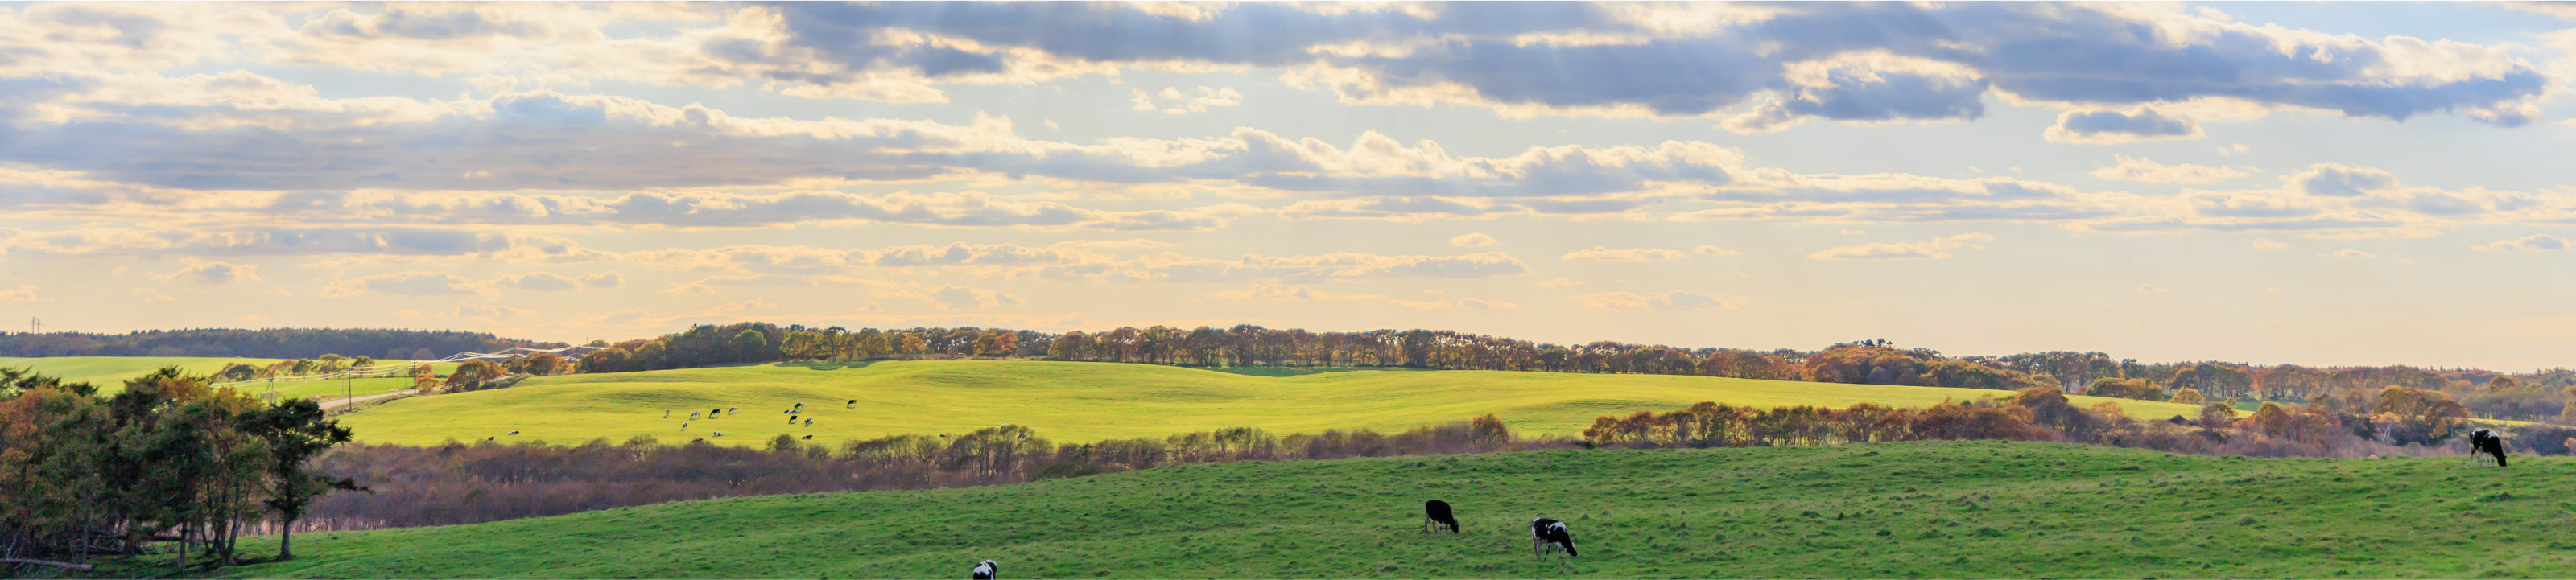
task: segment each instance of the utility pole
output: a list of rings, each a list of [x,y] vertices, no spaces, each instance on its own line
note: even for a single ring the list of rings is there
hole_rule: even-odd
[[[41,333],[42,323],[40,318],[35,317],[31,317],[28,323],[29,325],[29,334],[36,334]]]

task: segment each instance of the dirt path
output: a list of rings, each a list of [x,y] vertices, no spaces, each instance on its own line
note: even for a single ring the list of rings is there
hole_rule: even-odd
[[[319,407],[326,410],[335,407],[401,395],[410,394],[404,391],[397,391],[371,395],[323,401],[319,402]]]

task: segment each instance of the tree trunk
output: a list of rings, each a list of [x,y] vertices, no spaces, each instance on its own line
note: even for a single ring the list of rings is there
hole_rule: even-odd
[[[291,546],[292,520],[286,520],[281,522],[281,529],[280,552],[277,560],[283,561],[292,559]]]

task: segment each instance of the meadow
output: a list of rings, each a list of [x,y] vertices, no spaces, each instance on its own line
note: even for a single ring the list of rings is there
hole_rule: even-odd
[[[2576,463],[2563,458],[2518,458],[2511,469],[2469,468],[2457,457],[2368,459],[2262,459],[2179,455],[2099,446],[1981,441],[1691,450],[1569,451],[1196,465],[1018,485],[938,490],[787,495],[686,502],[460,526],[297,535],[298,559],[219,571],[243,578],[488,577],[647,578],[955,578],[982,558],[1000,560],[1006,578],[1628,577],[1639,578],[1746,577],[2568,577],[2576,573],[2576,542],[2545,532],[2576,521]],[[1531,558],[1525,522],[1541,515],[1568,521],[1583,557],[1565,563]],[[1425,535],[1419,525],[1425,498],[1455,504],[1465,533]],[[245,554],[274,553],[273,538],[245,539]]]
[[[538,377],[511,388],[403,399],[348,415],[344,420],[366,442],[423,445],[497,437],[506,442],[579,443],[597,438],[619,441],[645,435],[673,444],[704,437],[717,444],[756,445],[778,435],[812,435],[818,444],[905,434],[959,433],[1006,423],[1029,426],[1058,443],[1156,436],[1250,426],[1281,434],[1362,428],[1390,431],[1456,422],[1491,412],[1520,434],[1578,434],[1598,416],[1670,411],[1703,401],[1756,406],[1814,405],[1840,407],[1866,402],[1898,407],[1920,407],[2010,394],[1992,390],[1797,382],[1687,376],[1468,371],[1392,371],[1352,370],[1259,376],[1155,365],[1030,361],[882,361],[844,364],[783,364]],[[2150,419],[2197,415],[2196,407],[2160,402],[2117,400],[2131,416]],[[787,423],[784,411],[801,402],[813,427]],[[691,421],[687,414],[739,406],[740,413]],[[2079,406],[2114,399],[2072,397]]]
[[[0,358],[0,368],[32,368],[38,373],[59,377],[66,382],[87,382],[100,388],[101,394],[112,394],[123,390],[124,381],[151,373],[165,366],[178,366],[185,372],[202,375],[214,373],[230,363],[243,363],[263,366],[283,359],[208,357],[101,357],[84,357]],[[363,378],[345,382],[340,380],[314,381],[280,381],[272,383],[255,383],[235,388],[262,398],[311,398],[322,401],[337,399],[351,393],[362,396],[412,388],[412,380],[404,377],[387,378]],[[441,373],[454,371],[455,363],[441,363],[436,368]],[[408,364],[410,361],[389,361],[381,364]]]

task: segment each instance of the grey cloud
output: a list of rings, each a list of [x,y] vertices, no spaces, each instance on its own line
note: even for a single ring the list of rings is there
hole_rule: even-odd
[[[2292,184],[2296,189],[2309,195],[2338,198],[2354,198],[2367,196],[2374,192],[2397,186],[2397,180],[2392,174],[2376,169],[2364,167],[2349,167],[2332,164],[2318,164],[2307,171],[2290,177]]]
[[[2071,142],[2111,143],[2139,140],[2198,136],[2201,131],[2196,122],[2188,118],[2164,114],[2151,107],[2142,107],[2133,113],[2114,110],[2096,110],[2070,111],[2062,114],[2048,133],[2051,140]]]
[[[1558,107],[1635,106],[1670,115],[1710,114],[1766,92],[1791,92],[1784,65],[1837,54],[1872,50],[1966,66],[1979,76],[1974,84],[1911,92],[1897,89],[1920,78],[1859,91],[1839,81],[1836,90],[1790,96],[1787,106],[1831,119],[1973,118],[1964,96],[1990,85],[2029,98],[2065,102],[2133,104],[2225,97],[2398,119],[2434,112],[2483,108],[2537,96],[2550,82],[2537,68],[2519,62],[2484,77],[2393,82],[2374,77],[2396,56],[2385,44],[2412,41],[2310,36],[2231,23],[2214,23],[2186,36],[2103,6],[2053,3],[1813,3],[1767,6],[1778,15],[1704,34],[1677,37],[1610,18],[1600,5],[1543,3],[1439,4],[1434,19],[1398,12],[1351,11],[1330,16],[1279,5],[1235,5],[1202,22],[1105,5],[1045,3],[905,3],[853,5],[783,4],[795,45],[809,49],[847,78],[873,67],[932,69],[892,59],[866,42],[868,30],[901,26],[970,38],[987,45],[1035,48],[1062,57],[1118,62],[1178,60],[1268,66],[1319,62],[1365,72],[1379,90],[1459,85],[1494,103]],[[1395,43],[1428,40],[1405,55],[1318,55],[1310,47],[1359,41]],[[1651,37],[1640,44],[1582,44],[1515,40],[1520,34],[1574,32]],[[2511,126],[2515,115],[2489,113],[2481,120]]]

